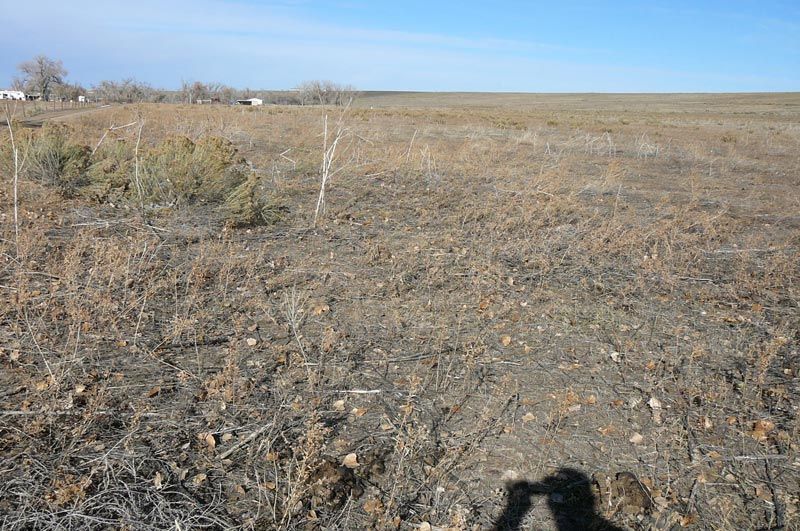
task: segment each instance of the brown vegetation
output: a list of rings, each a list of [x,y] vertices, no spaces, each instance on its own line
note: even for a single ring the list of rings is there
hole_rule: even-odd
[[[570,492],[591,497],[594,510],[617,525],[645,529],[759,529],[798,526],[800,278],[799,102],[796,96],[612,97],[516,96],[512,106],[463,97],[459,105],[428,106],[427,96],[373,95],[348,110],[321,217],[313,226],[323,159],[323,112],[333,120],[342,109],[287,107],[117,106],[70,119],[65,126],[17,132],[16,142],[27,155],[20,183],[20,227],[15,237],[9,142],[0,143],[0,477],[0,524],[5,529],[135,528],[148,529],[487,528],[512,514],[514,527],[551,529],[559,504],[588,508]],[[524,500],[525,510],[507,510],[504,484],[560,486],[547,505]],[[564,480],[593,476],[593,494]]]

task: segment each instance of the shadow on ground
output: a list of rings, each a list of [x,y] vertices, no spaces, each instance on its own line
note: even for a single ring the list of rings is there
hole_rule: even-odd
[[[549,509],[559,531],[578,531],[582,530],[605,531],[623,531],[622,527],[616,526],[596,512],[597,499],[592,490],[591,480],[579,470],[568,468],[563,468],[539,482],[515,481],[507,483],[506,506],[502,514],[494,523],[493,531],[522,531],[523,521],[532,507],[534,496],[547,496]]]

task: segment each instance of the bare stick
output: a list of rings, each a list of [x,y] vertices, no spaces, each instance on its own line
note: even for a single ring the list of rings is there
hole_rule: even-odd
[[[778,454],[774,455],[744,455],[734,456],[723,460],[748,461],[758,461],[762,460],[766,461],[773,460],[779,460],[788,459],[787,455]]]
[[[141,212],[144,213],[143,196],[143,190],[139,176],[139,148],[141,139],[141,135],[144,124],[144,120],[140,119],[139,123],[139,127],[137,135],[137,139],[135,147],[135,169],[134,178],[140,205]]]
[[[133,338],[133,346],[136,347],[137,343],[138,336],[138,332],[140,327],[147,300],[147,293],[145,293],[143,300],[142,306],[139,314]]]
[[[615,200],[614,205],[612,216],[612,219],[615,218],[619,201],[621,190],[622,183],[618,187],[618,189]]]
[[[49,375],[52,384],[58,383],[51,369],[50,365],[44,352],[37,341],[35,334],[30,324],[28,316],[27,310],[25,307],[24,312],[24,318],[26,326],[33,342],[43,361]]]
[[[92,150],[91,155],[94,155],[99,148],[106,137],[108,133],[113,131],[126,128],[137,124],[138,123],[135,121],[128,124],[120,126],[115,126],[112,124],[103,134],[94,149]]]
[[[248,444],[265,431],[272,426],[272,423],[268,423],[260,428],[253,432],[243,440],[239,442],[226,451],[219,455],[218,458],[220,460],[224,460],[232,454]]]
[[[91,154],[93,156],[102,143],[106,137],[108,133],[108,132],[112,130],[114,126],[113,127],[113,123],[112,126],[104,132],[100,139],[92,151]]]
[[[328,134],[328,117],[326,113],[324,117],[323,126],[323,159],[321,171],[321,184],[313,222],[314,226],[316,226],[319,213],[324,203],[325,186],[327,181],[328,156],[329,151],[327,146]]]
[[[292,163],[293,165],[293,169],[296,169],[296,161],[286,156],[291,150],[291,147],[280,154],[280,157]]]
[[[406,153],[406,162],[410,161],[409,160],[414,141],[419,130],[415,129],[414,133],[411,140],[410,141],[409,146]]]

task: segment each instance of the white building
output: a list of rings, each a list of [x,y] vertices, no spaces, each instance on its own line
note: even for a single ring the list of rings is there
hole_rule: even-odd
[[[252,105],[254,106],[259,105],[263,105],[263,100],[259,98],[251,98],[249,99],[237,100],[236,104],[241,105]]]
[[[11,90],[0,90],[0,99],[5,100],[25,100],[26,98],[25,94],[21,91]]]

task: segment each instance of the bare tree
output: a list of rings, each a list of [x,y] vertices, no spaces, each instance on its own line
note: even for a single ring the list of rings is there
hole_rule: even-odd
[[[236,90],[220,82],[213,82],[205,83],[198,81],[189,82],[187,81],[182,81],[180,95],[181,101],[188,103],[194,103],[200,100],[208,100],[229,102],[234,99]]]
[[[310,81],[305,81],[298,86],[299,97],[301,105],[305,105],[318,103],[322,104],[322,87],[321,82],[314,80]]]
[[[86,96],[86,91],[80,84],[64,83],[54,87],[53,92],[56,98],[65,101],[77,101],[79,96]]]
[[[315,104],[324,105],[328,104],[337,105],[347,105],[353,98],[356,92],[353,86],[337,84],[331,81],[323,80],[312,80],[301,83],[298,87],[298,94],[301,105]]]
[[[184,80],[181,83],[180,98],[182,102],[190,104],[194,102],[197,96],[195,90],[197,83]]]
[[[61,85],[68,72],[67,71],[60,60],[54,60],[42,55],[38,55],[33,59],[22,63],[18,65],[18,69],[23,76],[23,83],[29,91],[38,91],[42,98],[47,100],[54,85]]]
[[[357,89],[353,86],[348,84],[349,85],[334,85],[335,93],[334,102],[336,105],[343,106],[350,104],[358,95]]]
[[[218,93],[220,100],[225,103],[231,103],[236,97],[236,91],[234,88],[224,85],[223,84]]]
[[[206,96],[203,97],[206,99],[211,99],[212,101],[229,102],[235,98],[235,90],[221,82],[208,82],[204,86]]]
[[[196,81],[192,84],[191,91],[193,97],[190,99],[190,103],[194,103],[196,100],[200,100],[209,99],[209,87],[205,84],[199,81]]]
[[[157,93],[153,88],[144,82],[140,82],[132,78],[128,78],[119,82],[108,80],[101,81],[94,89],[98,97],[103,101],[121,103],[132,103],[137,102],[152,101],[156,99]]]
[[[14,77],[11,82],[11,89],[13,90],[22,91],[24,92],[26,90],[25,83],[23,79],[19,77]]]
[[[208,84],[198,81],[182,81],[181,92],[181,100],[186,103],[192,104],[200,100],[209,99],[213,91],[213,84]]]
[[[223,96],[223,92],[227,87],[223,83],[219,82],[211,82],[209,83],[205,84],[208,96],[212,101],[221,101]]]

